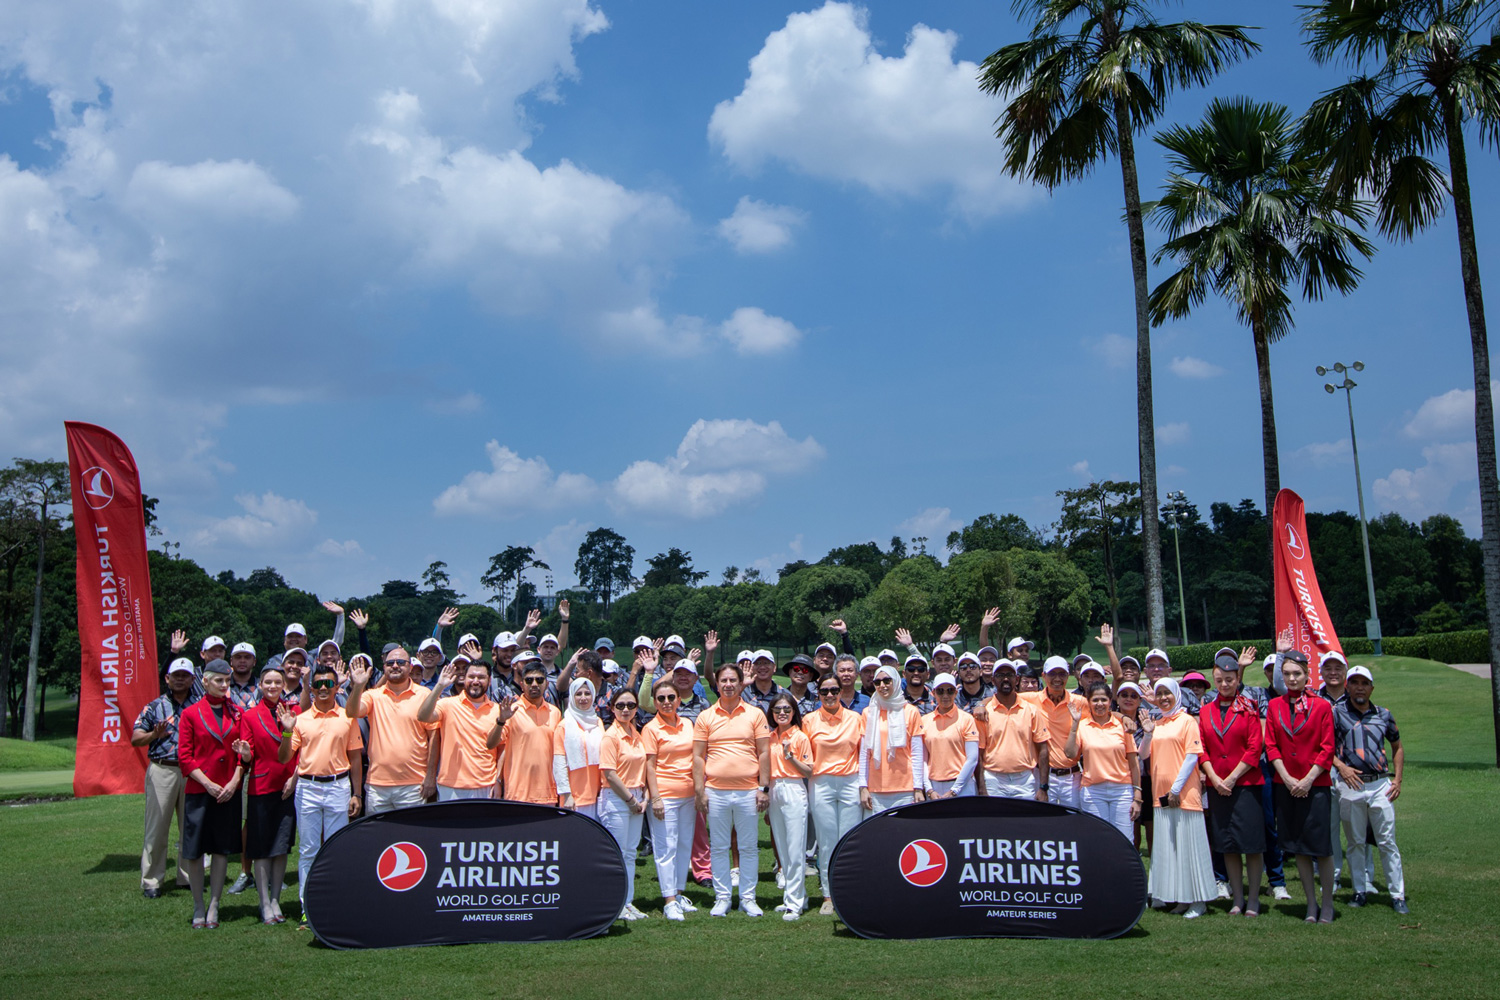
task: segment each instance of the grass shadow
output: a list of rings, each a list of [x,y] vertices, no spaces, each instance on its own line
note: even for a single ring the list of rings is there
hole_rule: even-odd
[[[1476,771],[1489,771],[1495,769],[1495,764],[1486,762],[1450,761],[1431,761],[1408,758],[1407,764],[1411,766],[1418,766],[1438,770]]]
[[[139,872],[141,865],[141,858],[140,853],[134,854],[106,854],[99,860],[93,868],[84,870],[83,874],[97,874],[131,872]]]

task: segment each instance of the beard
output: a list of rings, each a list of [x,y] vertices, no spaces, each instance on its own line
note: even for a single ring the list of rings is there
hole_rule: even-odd
[[[1006,695],[1013,693],[1016,688],[1016,681],[1008,678],[995,681],[996,689],[998,693]]]

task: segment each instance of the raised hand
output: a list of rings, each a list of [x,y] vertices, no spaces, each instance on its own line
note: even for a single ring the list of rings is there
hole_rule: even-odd
[[[458,674],[456,664],[451,661],[443,666],[439,677],[438,686],[439,690],[444,689],[452,685],[457,678]]]
[[[664,646],[665,641],[664,638],[656,638],[653,643],[653,647],[659,656]]]
[[[460,609],[456,607],[446,607],[437,620],[438,624],[445,627],[449,627],[456,623],[460,613]]]
[[[848,630],[848,626],[843,619],[834,619],[829,626],[831,630],[841,635],[847,634]]]
[[[1083,713],[1081,708],[1077,702],[1070,698],[1068,704],[1069,713],[1075,724],[1081,722]]]
[[[1294,646],[1293,626],[1289,625],[1277,635],[1276,642],[1276,653],[1284,653],[1291,650]]]
[[[460,647],[459,652],[464,655],[470,658],[471,661],[478,662],[482,656],[482,650],[477,640],[469,640]]]
[[[326,600],[321,603],[324,608],[335,615],[344,613],[344,608],[340,605],[330,600]]]
[[[652,648],[643,650],[637,654],[637,664],[639,669],[643,671],[654,671],[660,660],[660,654],[658,650]]]
[[[1143,716],[1140,723],[1141,729],[1144,733],[1149,734],[1154,731],[1155,723],[1155,719],[1148,714]]]
[[[1000,608],[995,607],[985,610],[981,618],[981,626],[992,626],[998,623],[1000,619]]]
[[[162,739],[170,730],[170,724],[168,720],[164,719],[156,724],[152,731],[152,740],[155,741]]]
[[[231,744],[231,749],[239,755],[242,761],[248,762],[253,759],[253,747],[248,741],[241,739],[236,739]]]
[[[516,705],[516,697],[508,695],[502,697],[498,704],[499,710],[498,721],[500,725],[504,725],[514,713]]]
[[[359,609],[355,609],[348,612],[348,617],[351,623],[359,630],[363,630],[367,627],[369,620],[369,616],[366,611]]]
[[[1245,668],[1255,661],[1257,650],[1256,646],[1248,646],[1241,650],[1238,659],[1238,664],[1241,669]]]
[[[170,644],[171,652],[175,654],[181,651],[187,643],[188,637],[184,630],[178,629],[171,634]]]
[[[533,608],[528,613],[526,621],[526,629],[528,632],[535,629],[540,623],[542,619],[542,614],[539,608]]]
[[[960,625],[956,623],[951,623],[943,632],[940,636],[940,641],[945,643],[950,642],[961,634],[961,629]]]
[[[699,647],[692,647],[687,654],[687,658],[695,664],[701,663],[703,652]]]
[[[570,603],[568,599],[564,598],[559,601],[557,607],[560,615],[561,621],[566,622],[570,621]]]
[[[349,668],[349,674],[354,684],[362,686],[367,685],[372,674],[372,669],[369,663],[362,658],[359,663]]]
[[[283,732],[289,732],[294,728],[295,722],[295,714],[290,711],[284,701],[277,704],[277,720]]]
[[[913,645],[912,637],[910,631],[904,628],[899,628],[895,630],[895,637],[898,644],[905,646]]]
[[[716,651],[719,645],[719,639],[716,630],[710,630],[704,637],[704,649],[710,653]]]
[[[1108,622],[1102,622],[1099,627],[1098,642],[1107,648],[1113,646],[1114,636],[1114,630],[1112,624]]]

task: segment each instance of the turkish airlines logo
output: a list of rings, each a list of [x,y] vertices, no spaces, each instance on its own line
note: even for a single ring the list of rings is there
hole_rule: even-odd
[[[1304,558],[1305,553],[1302,541],[1295,529],[1291,524],[1286,524],[1287,535],[1286,546],[1295,558],[1300,559]]]
[[[920,839],[910,843],[904,848],[900,857],[900,870],[904,879],[916,887],[929,887],[941,880],[946,871],[947,863],[946,854],[942,846],[932,840]]]
[[[104,508],[113,500],[115,493],[114,483],[109,472],[101,467],[94,466],[84,471],[81,476],[83,498],[89,507],[96,510]]]
[[[393,891],[402,892],[413,888],[421,882],[427,867],[426,855],[419,846],[409,842],[402,842],[388,846],[377,861],[377,876],[384,886]]]

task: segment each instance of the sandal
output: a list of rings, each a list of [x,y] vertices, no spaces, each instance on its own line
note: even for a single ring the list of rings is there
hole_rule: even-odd
[[[1241,906],[1232,906],[1228,912],[1228,916],[1239,916],[1244,915]]]
[[[1259,909],[1246,909],[1242,915],[1249,918],[1258,918],[1260,914]]]
[[[195,918],[197,917],[191,919],[191,928],[194,930],[204,929],[207,925],[206,918]]]

